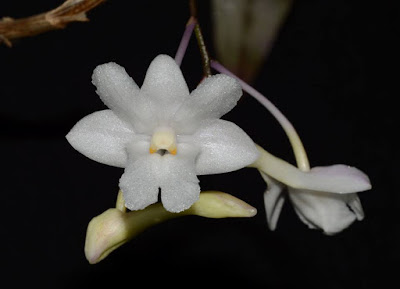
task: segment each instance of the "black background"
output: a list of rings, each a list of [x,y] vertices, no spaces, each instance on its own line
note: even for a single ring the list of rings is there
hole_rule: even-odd
[[[398,12],[386,1],[322,1],[296,1],[271,53],[254,85],[281,109],[297,128],[307,150],[312,166],[343,163],[358,167],[370,176],[374,189],[359,194],[367,217],[338,235],[329,238],[318,231],[310,230],[298,219],[289,203],[285,205],[276,232],[269,231],[266,225],[262,194],[266,186],[255,169],[243,169],[234,173],[200,177],[202,189],[215,189],[231,193],[256,207],[259,213],[252,219],[227,219],[219,220],[190,217],[181,218],[153,227],[116,251],[98,265],[89,265],[83,254],[86,227],[90,219],[114,205],[121,170],[91,161],[73,150],[64,137],[72,126],[85,115],[104,108],[91,83],[92,70],[99,64],[114,61],[124,66],[140,86],[150,61],[161,52],[174,56],[189,14],[187,1],[109,1],[89,13],[90,23],[71,24],[66,30],[52,32],[15,42],[13,48],[0,47],[0,75],[1,195],[1,272],[13,281],[3,288],[97,288],[105,283],[127,288],[141,286],[243,286],[249,288],[382,288],[397,278],[399,258],[399,194],[395,178],[399,159],[395,138],[398,132],[396,95],[398,70],[394,63],[397,52],[394,41],[398,36]],[[237,123],[258,143],[274,154],[293,163],[293,159],[289,143],[276,121],[252,98],[245,95],[236,108],[224,117]],[[0,16],[24,17],[54,8],[63,1],[14,1],[0,2]],[[196,44],[192,39],[182,67],[190,89],[194,89],[201,78],[201,63]],[[209,1],[199,1],[200,19],[209,49],[213,55]]]

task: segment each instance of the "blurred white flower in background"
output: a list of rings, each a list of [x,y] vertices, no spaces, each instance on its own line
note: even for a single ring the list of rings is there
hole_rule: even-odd
[[[226,67],[236,75],[247,82],[251,82],[257,74],[265,59],[271,49],[279,31],[289,12],[294,0],[212,0],[213,37],[218,60]]]

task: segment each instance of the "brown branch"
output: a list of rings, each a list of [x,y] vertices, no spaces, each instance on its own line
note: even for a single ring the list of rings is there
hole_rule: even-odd
[[[198,45],[202,59],[203,69],[203,73],[205,77],[207,77],[211,76],[210,59],[207,49],[201,30],[200,25],[197,23],[194,28],[194,30]]]
[[[196,0],[189,0],[189,5],[190,13],[192,17],[197,18],[197,5]]]
[[[11,47],[12,45],[11,41],[14,39],[37,35],[45,32],[64,28],[68,24],[72,22],[81,22],[88,21],[86,13],[106,0],[67,0],[61,5],[53,10],[25,18],[17,19],[13,19],[9,17],[5,17],[0,20],[0,44],[4,42],[7,46]]]
[[[197,22],[194,28],[194,32],[197,40],[198,45],[202,60],[203,69],[203,73],[205,77],[207,77],[211,76],[210,58],[207,49],[203,36],[199,23]],[[189,5],[191,16],[193,19],[197,19],[197,5],[196,0],[190,0]]]

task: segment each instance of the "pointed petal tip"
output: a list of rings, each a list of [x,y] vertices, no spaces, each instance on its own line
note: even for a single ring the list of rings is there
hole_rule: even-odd
[[[191,214],[211,218],[243,217],[254,217],[257,213],[257,209],[253,207],[245,202],[229,194],[217,191],[208,191],[202,193],[198,201],[188,210]]]
[[[340,180],[345,187],[342,193],[353,193],[365,191],[371,189],[372,187],[370,180],[367,174],[355,167],[350,166],[341,164],[333,165],[332,166],[326,167],[326,171],[329,175],[330,172],[333,176],[338,178],[338,182]],[[311,169],[314,170],[315,168]]]
[[[152,60],[149,66],[148,70],[150,70],[150,71],[155,69],[157,70],[161,69],[163,71],[170,68],[177,69],[180,71],[180,69],[175,60],[170,56],[166,54],[159,54]]]
[[[106,256],[105,257],[102,253],[104,252],[96,251],[90,251],[85,249],[85,256],[89,264],[93,265],[98,263],[103,260]]]
[[[124,213],[114,208],[112,208],[95,217],[89,222],[87,230],[84,250],[86,258],[90,264],[96,264],[105,258],[113,251],[126,242],[126,238],[124,222]]]
[[[71,130],[65,135],[65,138],[68,142],[69,143],[71,144],[72,137]]]
[[[372,187],[368,176],[363,172],[357,168],[341,164],[326,166],[314,167],[308,172],[302,172],[298,176],[300,181],[301,180],[297,186],[292,186],[301,189],[306,189],[310,190],[341,194],[348,194],[360,192],[368,190]]]
[[[177,64],[174,59],[167,55],[161,54],[152,60],[147,70],[140,92],[141,97],[148,99],[152,115],[156,115],[160,121],[168,121],[173,114],[174,114],[189,95],[189,90],[184,77],[180,68]]]
[[[279,218],[281,212],[286,198],[283,192],[284,188],[284,185],[269,176],[261,171],[260,170],[261,175],[267,184],[267,188],[264,194],[264,201],[265,211],[267,219],[267,223],[270,230],[273,231],[276,229]]]
[[[277,223],[272,222],[268,220],[267,221],[267,225],[270,231],[275,231],[277,226]]]
[[[254,217],[257,213],[257,209],[249,204],[229,194],[220,192],[222,193],[217,194],[216,196],[221,199],[226,208],[227,214],[228,212],[232,215],[228,215],[231,217]]]
[[[343,165],[336,165],[339,166],[343,166],[345,170],[346,166],[347,168],[348,174],[352,177],[357,185],[359,190],[354,192],[360,192],[364,191],[369,190],[373,187],[372,186],[370,179],[366,173],[355,167]]]
[[[125,145],[132,140],[134,136],[134,132],[126,123],[121,120],[110,110],[106,109],[89,114],[76,123],[66,136],[66,138],[70,145],[76,150],[87,157],[95,161],[105,164],[118,167],[125,167],[127,156],[125,150]]]

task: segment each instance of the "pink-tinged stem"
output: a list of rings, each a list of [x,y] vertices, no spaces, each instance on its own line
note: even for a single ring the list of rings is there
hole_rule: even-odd
[[[177,51],[175,56],[175,60],[179,67],[181,65],[183,58],[185,54],[192,34],[195,26],[197,22],[195,18],[191,17],[188,22],[187,24],[180,43]]]
[[[230,76],[238,80],[243,90],[253,97],[263,105],[276,119],[282,127],[287,135],[292,146],[295,156],[298,168],[304,171],[309,171],[310,169],[308,158],[301,140],[292,124],[290,122],[274,104],[270,101],[263,95],[248,84],[239,78],[231,72],[218,62],[211,60],[211,67],[219,72]]]

